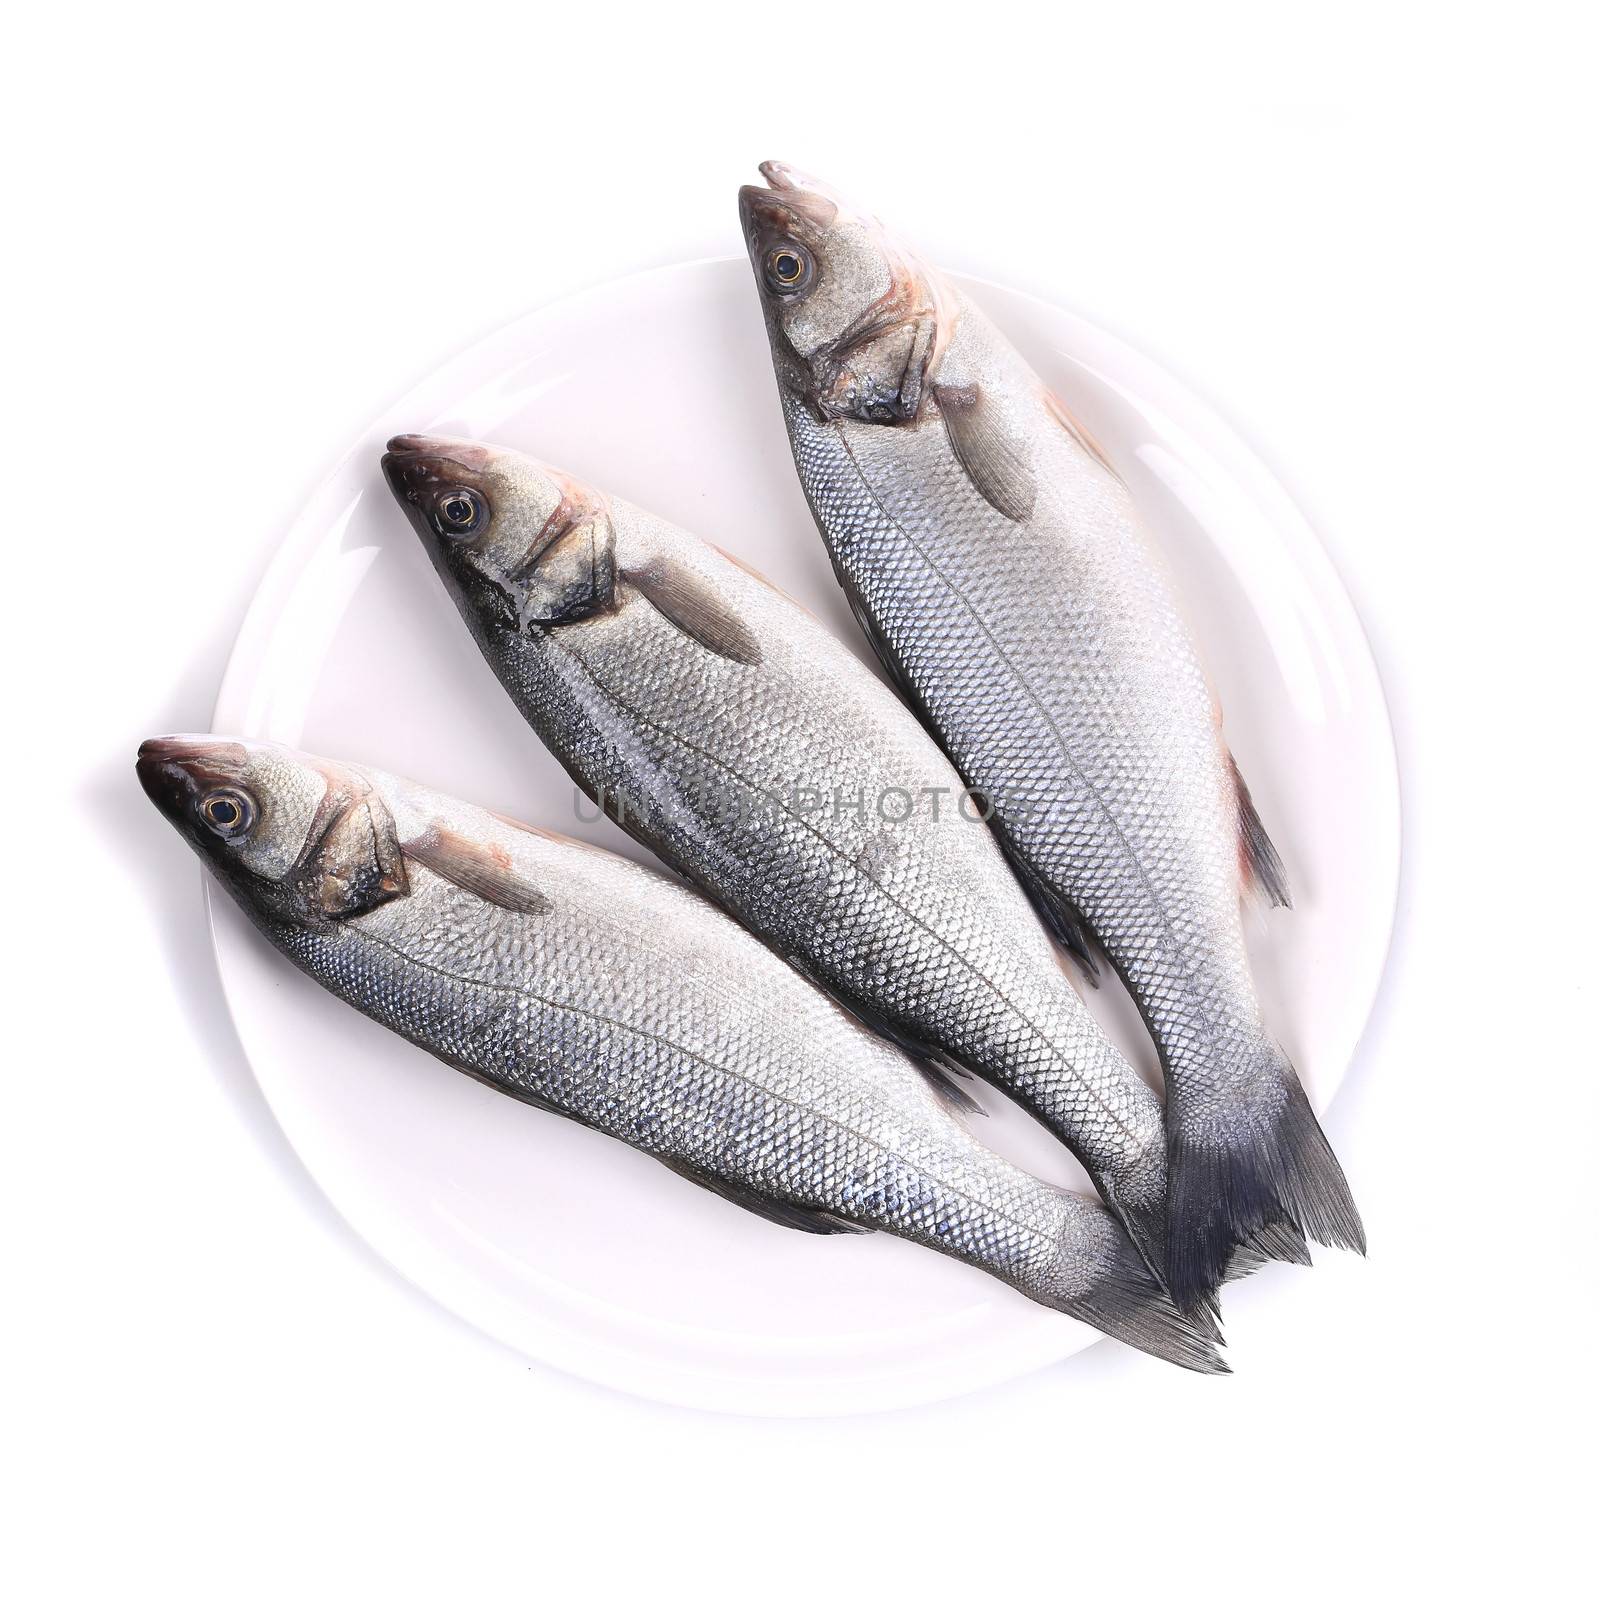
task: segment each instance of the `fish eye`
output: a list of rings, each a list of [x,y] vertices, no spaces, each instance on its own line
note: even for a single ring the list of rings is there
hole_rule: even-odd
[[[435,524],[440,532],[451,537],[459,537],[479,531],[489,520],[488,508],[482,496],[470,488],[459,487],[448,490],[436,503],[434,515]]]
[[[247,831],[254,822],[255,808],[248,795],[236,789],[221,788],[212,790],[205,796],[200,808],[202,816],[209,827],[222,838],[234,838]]]
[[[777,294],[796,294],[810,283],[814,270],[814,263],[809,251],[804,246],[794,242],[785,242],[768,251],[765,262],[765,276],[768,284]]]

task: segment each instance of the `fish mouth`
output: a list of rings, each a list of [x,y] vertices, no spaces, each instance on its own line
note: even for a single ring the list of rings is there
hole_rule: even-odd
[[[475,441],[419,434],[401,434],[389,439],[381,464],[384,475],[394,495],[409,510],[419,508],[428,491],[463,483],[476,487],[480,476],[491,463],[494,453],[491,448]]]
[[[221,738],[168,736],[144,740],[136,753],[136,775],[148,798],[167,814],[176,814],[195,790],[219,786],[238,779],[249,759],[243,743]]]
[[[389,439],[386,448],[388,456],[411,459],[424,458],[451,462],[472,471],[485,470],[493,456],[492,448],[479,442],[452,437],[417,434],[402,434]]]
[[[800,218],[820,229],[831,226],[843,208],[841,199],[823,183],[782,162],[764,161],[758,168],[768,187],[745,185],[739,190],[739,207],[746,237],[750,238],[764,224],[787,228]]]
[[[775,160],[767,160],[758,164],[758,169],[771,190],[790,191],[807,191],[833,197],[826,184],[791,164]]]

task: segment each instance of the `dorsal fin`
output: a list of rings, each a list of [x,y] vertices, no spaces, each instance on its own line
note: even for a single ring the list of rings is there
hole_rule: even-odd
[[[920,702],[908,678],[896,660],[882,632],[856,588],[841,572],[839,580],[853,616],[862,630],[887,678],[904,701],[920,712]]]
[[[1257,888],[1270,905],[1289,908],[1292,904],[1286,873],[1282,860],[1266,831],[1235,760],[1229,753],[1227,761],[1237,800],[1239,844],[1241,871],[1245,884]]]
[[[622,577],[651,603],[675,627],[713,653],[744,666],[756,666],[763,660],[759,644],[749,627],[703,579],[671,560],[658,557],[639,569],[623,572]]]
[[[1113,466],[1100,445],[1053,392],[1046,391],[1044,395],[1045,408],[1052,418],[1073,440],[1085,452],[1119,482],[1125,482]]]
[[[738,1206],[779,1225],[803,1232],[820,1235],[869,1232],[866,1226],[834,1215],[824,1210],[781,1200],[761,1193],[727,1176],[711,1174],[684,1161],[662,1157],[663,1164],[684,1178]]]
[[[565,849],[584,851],[611,859],[616,853],[590,841],[573,835],[568,835],[491,810],[489,814],[497,822],[533,837],[558,845]]]
[[[449,830],[434,821],[422,835],[401,845],[402,852],[458,887],[504,909],[528,915],[540,915],[550,911],[553,903],[519,874],[506,851],[496,846],[481,844]]]
[[[1037,496],[1037,483],[1023,445],[1006,430],[1003,412],[979,385],[935,385],[933,391],[953,453],[981,496],[1007,519],[1021,524],[1031,516]]]
[[[784,590],[762,571],[740,556],[723,546],[707,541],[711,549],[748,576],[761,584],[772,593],[789,604],[803,610],[810,616],[816,616],[813,611]]]

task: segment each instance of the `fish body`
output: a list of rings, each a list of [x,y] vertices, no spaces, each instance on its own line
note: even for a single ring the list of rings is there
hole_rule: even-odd
[[[383,774],[264,745],[208,739],[151,741],[140,750],[139,779],[261,930],[294,963],[343,1000],[449,1064],[498,1089],[627,1143],[722,1196],[785,1225],[819,1233],[872,1230],[908,1239],[988,1271],[1032,1298],[1187,1367],[1222,1370],[1207,1342],[1179,1317],[1107,1212],[1013,1168],[966,1133],[916,1069],[699,896],[617,857],[498,819],[478,808]]]
[[[1240,888],[1252,880],[1274,901],[1288,903],[1285,874],[1220,734],[1220,717],[1166,571],[1147,540],[1130,491],[1065,408],[967,297],[819,184],[769,163],[767,187],[742,190],[741,215],[768,326],[785,418],[799,477],[846,593],[889,671],[970,785],[991,800],[996,831],[1047,920],[1072,947],[1103,950],[1131,993],[1156,1043],[1165,1073],[1169,1176],[1168,1280],[1181,1304],[1195,1305],[1223,1279],[1230,1250],[1263,1227],[1295,1227],[1322,1241],[1363,1248],[1362,1230],[1343,1177],[1284,1053],[1267,1032],[1245,953]]]
[[[475,443],[405,436],[392,442],[384,468],[494,670],[528,721],[587,794],[789,961],[915,1055],[971,1070],[1010,1094],[1070,1146],[1158,1273],[1164,1261],[1165,1149],[1159,1100],[1092,1020],[954,769],[895,695],[803,609],[703,541],[638,508],[604,496],[520,454]],[[463,532],[450,517],[458,495],[472,495],[474,525]]]

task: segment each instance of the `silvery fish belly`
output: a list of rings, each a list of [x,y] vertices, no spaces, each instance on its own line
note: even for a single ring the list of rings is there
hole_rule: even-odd
[[[210,738],[153,740],[140,749],[140,782],[268,938],[328,990],[446,1062],[498,1089],[621,1140],[710,1189],[779,1223],[818,1233],[877,1230],[922,1244],[992,1273],[1030,1297],[1184,1366],[1225,1371],[1206,1341],[1177,1314],[1111,1217],[1094,1201],[1062,1193],[1003,1162],[965,1132],[907,1058],[862,1027],[705,900],[620,858],[498,819],[475,807],[365,768],[334,763],[273,746]]]
[[[1157,1273],[1164,1261],[1166,1159],[1159,1101],[1092,1021],[955,771],[896,696],[800,607],[719,552],[672,525],[514,452],[477,443],[406,436],[393,441],[383,467],[495,671],[527,719],[588,794],[780,953],[914,1053],[960,1064],[1010,1093],[1076,1152]]]
[[[1180,1303],[1193,1306],[1220,1282],[1232,1247],[1267,1225],[1362,1249],[1362,1230],[1339,1167],[1282,1052],[1267,1033],[1248,969],[1239,913],[1242,879],[1287,905],[1284,872],[1221,736],[1220,719],[1167,576],[1144,537],[1130,492],[1093,442],[996,330],[962,295],[820,184],[772,163],[762,169],[771,187],[742,190],[741,208],[799,476],[846,592],[887,667],[972,787],[989,797],[997,831],[1048,922],[1073,950],[1103,949],[1133,995],[1156,1041],[1167,1079],[1169,1175],[1168,1281]]]

